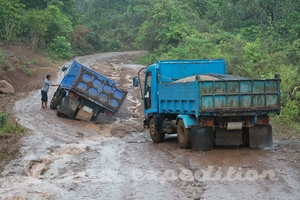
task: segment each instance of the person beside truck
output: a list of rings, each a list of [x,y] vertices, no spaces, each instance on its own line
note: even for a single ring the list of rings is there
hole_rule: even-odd
[[[59,86],[59,84],[52,84],[51,80],[50,82],[51,76],[50,74],[47,74],[42,87],[41,90],[41,94],[42,108],[43,108],[47,109],[48,95],[48,93],[47,95],[50,86]]]

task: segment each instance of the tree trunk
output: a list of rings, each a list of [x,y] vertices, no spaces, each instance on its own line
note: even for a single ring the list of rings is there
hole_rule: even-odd
[[[34,52],[37,48],[40,34],[36,32],[32,32],[31,35],[31,51]]]

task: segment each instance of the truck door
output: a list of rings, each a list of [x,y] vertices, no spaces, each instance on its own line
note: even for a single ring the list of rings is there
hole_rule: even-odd
[[[144,110],[147,110],[151,108],[151,77],[152,73],[151,72],[147,72],[145,82],[144,97],[145,98],[144,101]]]

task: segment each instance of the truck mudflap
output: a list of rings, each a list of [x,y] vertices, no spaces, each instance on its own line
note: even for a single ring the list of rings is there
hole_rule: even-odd
[[[250,147],[262,148],[267,147],[273,147],[272,136],[272,126],[270,125],[254,125],[254,127],[249,128],[249,143]]]
[[[75,118],[75,113],[77,108],[79,104],[79,102],[78,101],[73,99],[68,96],[64,97],[63,97],[62,101],[59,105],[58,104],[57,115],[65,115],[69,117],[70,118]]]
[[[193,126],[191,130],[191,137],[192,145],[192,149],[197,151],[201,150],[206,151],[204,150],[209,150],[213,148],[214,140],[214,132],[212,128],[213,127],[207,127]]]

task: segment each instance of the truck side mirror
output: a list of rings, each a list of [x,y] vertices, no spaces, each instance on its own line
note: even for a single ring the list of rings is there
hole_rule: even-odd
[[[68,68],[68,66],[64,65],[61,70],[63,71],[61,72],[65,72]]]
[[[139,81],[138,77],[136,76],[134,77],[133,78],[133,87],[138,87]]]

